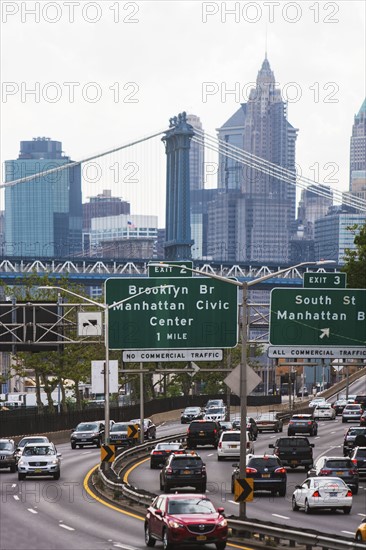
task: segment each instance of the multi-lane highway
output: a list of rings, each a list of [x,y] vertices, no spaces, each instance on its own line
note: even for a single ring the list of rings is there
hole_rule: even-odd
[[[136,515],[123,513],[92,498],[84,489],[84,480],[89,470],[99,462],[100,449],[83,449],[71,450],[70,445],[66,443],[57,446],[62,455],[62,468],[60,481],[30,478],[19,483],[16,475],[2,470],[1,479],[0,550],[67,550],[100,550],[117,548],[132,550],[145,549],[142,520]],[[247,504],[247,517],[302,528],[309,528],[339,536],[352,537],[362,518],[366,516],[366,479],[361,481],[358,495],[354,497],[351,514],[323,512],[308,516],[301,512],[293,512],[291,508],[291,497],[294,486],[305,478],[305,471],[288,472],[287,497],[282,497],[256,494],[253,502]],[[218,462],[216,451],[208,447],[197,450],[206,461],[208,476],[208,494],[217,506],[224,506],[227,515],[238,514],[238,506],[234,501],[230,489],[232,461]],[[343,435],[348,426],[339,417],[334,421],[320,421],[318,436],[310,439],[315,443],[314,456],[327,455],[342,456]],[[136,486],[159,494],[159,470],[152,470],[146,460],[136,467],[130,475],[129,481]],[[268,444],[276,439],[277,434],[262,433],[254,444],[257,453],[269,452]],[[186,427],[177,422],[158,426],[157,437],[184,431]],[[364,378],[351,388],[350,393],[364,392]]]

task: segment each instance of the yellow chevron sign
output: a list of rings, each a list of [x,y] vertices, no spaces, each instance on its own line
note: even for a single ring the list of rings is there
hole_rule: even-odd
[[[128,424],[127,431],[127,437],[130,438],[137,439],[139,436],[140,426],[137,424],[129,425]]]
[[[234,498],[235,502],[253,501],[254,493],[253,487],[254,485],[254,480],[251,478],[243,478],[241,479],[236,479],[234,482]]]
[[[115,459],[115,445],[102,445],[101,448],[101,462],[113,462]]]

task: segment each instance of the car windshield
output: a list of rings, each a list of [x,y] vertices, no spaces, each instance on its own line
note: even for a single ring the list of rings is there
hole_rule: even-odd
[[[128,423],[117,423],[113,425],[110,431],[113,432],[127,432],[128,427]]]
[[[155,449],[158,450],[178,450],[182,448],[180,443],[160,443],[156,445]]]
[[[303,438],[296,439],[292,439],[288,438],[290,439],[282,439],[278,441],[278,445],[282,447],[302,447],[308,445],[308,440]]]
[[[349,469],[352,468],[353,464],[351,460],[345,459],[334,459],[326,461],[326,466],[327,468],[336,469],[340,469],[345,468]]]
[[[264,458],[261,457],[257,458],[253,458],[249,460],[248,465],[252,468],[260,469],[261,468],[268,468],[277,467],[279,466],[278,462],[276,458],[272,457]]]
[[[82,423],[77,426],[76,431],[97,431],[98,429],[97,424],[93,423]]]
[[[366,448],[358,448],[357,452],[355,456],[360,457],[366,457]]]
[[[175,468],[187,468],[200,467],[202,466],[202,462],[201,458],[197,457],[183,457],[181,458],[176,458],[172,461],[171,466]]]
[[[190,413],[188,414],[195,413],[196,413],[200,411],[200,409],[198,408],[186,408],[184,411],[184,413]]]
[[[222,437],[222,441],[240,441],[240,432],[237,433],[233,432],[227,432],[229,433],[224,433]]]
[[[307,422],[313,419],[311,415],[295,415],[293,416],[292,416],[291,420],[299,421],[303,421]]]
[[[215,429],[216,426],[215,425],[213,421],[211,422],[205,422],[191,423],[189,428],[190,432],[195,432],[211,430]]]
[[[189,499],[185,500],[181,499],[177,500],[170,500],[168,507],[168,513],[173,515],[188,514],[211,514],[216,512],[212,502],[207,499],[198,499]]]
[[[365,428],[361,427],[361,429],[353,428],[352,428],[349,430],[348,435],[352,436],[356,436],[360,434],[365,434],[366,436],[366,432]]]
[[[224,414],[224,409],[220,407],[210,407],[207,412],[209,414]]]
[[[40,446],[29,447],[27,446],[24,451],[24,456],[28,456],[41,455],[43,456],[48,455],[54,455],[55,453],[54,449],[52,447]]]
[[[357,404],[355,405],[347,405],[344,410],[346,411],[353,410],[360,410],[361,406],[362,405]]]
[[[18,447],[24,447],[26,444],[31,443],[44,443],[46,440],[46,438],[42,437],[38,437],[40,438],[36,438],[28,439],[26,438],[20,441],[18,445]]]
[[[328,489],[329,491],[340,490],[344,490],[345,488],[345,484],[341,479],[337,479],[333,478],[329,480],[325,479],[317,479],[313,481],[314,485],[314,488],[322,489]]]
[[[0,442],[0,450],[10,450],[10,452],[13,448],[13,445],[9,442]]]

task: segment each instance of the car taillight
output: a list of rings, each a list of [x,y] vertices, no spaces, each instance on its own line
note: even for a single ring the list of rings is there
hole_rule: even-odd
[[[352,497],[352,491],[350,490],[348,490],[346,496],[347,497]]]
[[[312,496],[315,497],[320,497],[319,491],[318,490],[314,491],[314,492]]]
[[[160,451],[153,451],[153,454],[156,455],[160,455],[163,453]]]
[[[257,473],[257,469],[249,467],[246,467],[246,472],[247,474],[250,473],[248,474],[253,473]]]
[[[313,423],[310,421],[309,420],[307,424],[310,425]]]
[[[222,447],[222,442],[219,442],[218,447],[219,448],[221,449]]]
[[[352,459],[353,465],[354,463],[357,467],[357,459]]]
[[[166,469],[166,473],[171,474],[173,472],[172,467],[171,469],[170,467]]]
[[[319,473],[321,475],[331,475],[332,473],[332,471],[327,469],[321,469]]]
[[[284,474],[286,473],[286,469],[284,467],[280,467],[275,469],[275,473],[279,473]]]
[[[216,428],[215,430],[214,428],[213,433],[216,434],[217,432]]]
[[[293,424],[294,422],[295,421],[290,420],[289,424]]]
[[[353,470],[353,469],[349,471],[349,474],[351,475],[355,475],[359,472],[357,470]],[[356,462],[357,464],[357,461]]]

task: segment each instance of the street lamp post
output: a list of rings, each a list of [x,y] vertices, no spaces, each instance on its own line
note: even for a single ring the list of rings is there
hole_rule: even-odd
[[[104,380],[105,405],[104,409],[105,417],[105,444],[109,444],[110,432],[110,403],[109,396],[110,392],[109,375],[109,311],[110,309],[139,296],[157,287],[148,287],[140,292],[116,302],[109,304],[97,302],[91,299],[64,288],[57,286],[39,286],[38,289],[47,290],[58,290],[64,292],[94,305],[103,309],[104,313],[104,331],[105,353]],[[174,285],[160,285],[161,287],[168,288],[174,287]],[[140,395],[140,400],[143,401],[143,395]],[[142,435],[143,433],[143,426],[141,426]]]
[[[248,291],[249,287],[294,269],[307,265],[322,265],[336,262],[330,260],[322,260],[318,262],[303,262],[280,270],[274,273],[271,273],[254,280],[241,282],[211,273],[207,273],[193,268],[185,267],[185,269],[194,273],[205,276],[232,284],[240,288],[242,292],[241,306],[242,310],[241,337],[242,346],[241,353],[240,378],[240,424],[241,428],[240,433],[240,455],[239,470],[241,475],[245,474],[246,466],[246,459],[247,437],[246,431],[247,421],[247,363],[248,357],[247,353],[248,335]],[[243,521],[246,517],[246,502],[244,501],[239,503],[239,516]],[[152,267],[175,267],[174,264],[167,262],[156,262],[148,264]]]

